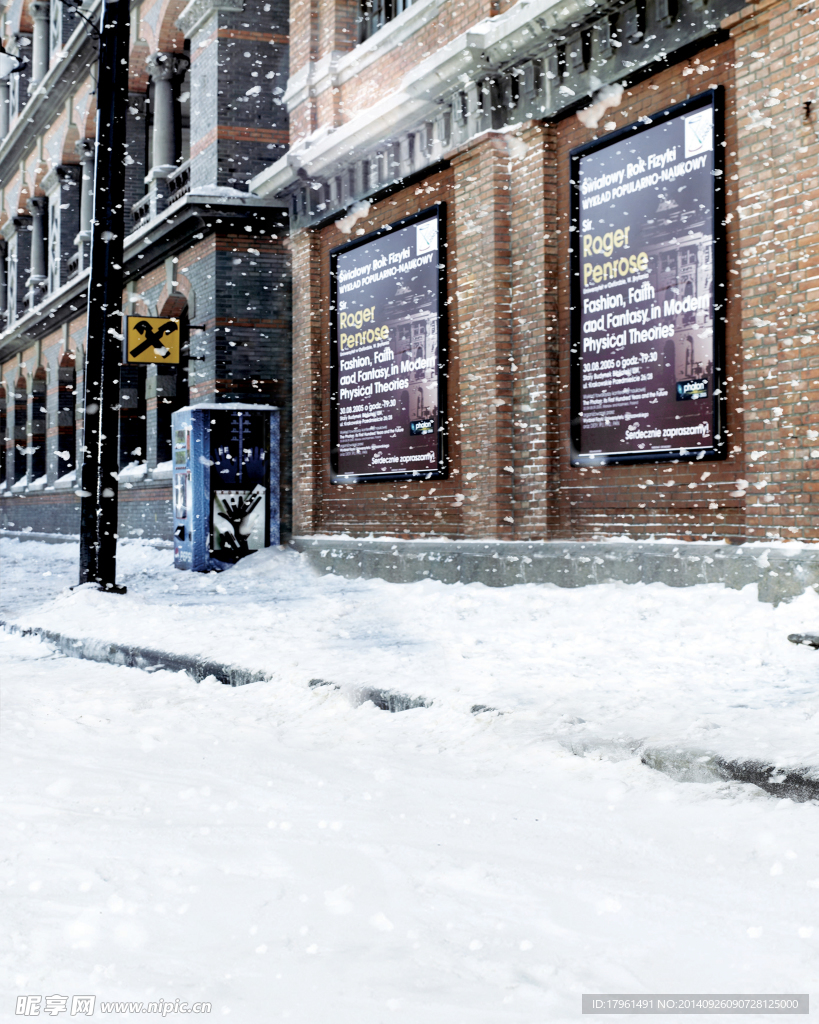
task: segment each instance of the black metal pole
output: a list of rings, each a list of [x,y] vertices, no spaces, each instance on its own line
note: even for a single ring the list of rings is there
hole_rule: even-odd
[[[118,485],[118,382],[122,351],[121,343],[123,270],[125,156],[130,14],[129,0],[106,0],[101,13],[98,71],[94,203],[88,296],[83,445],[81,479],[80,584],[95,583],[105,590],[122,591],[116,584],[116,560]]]

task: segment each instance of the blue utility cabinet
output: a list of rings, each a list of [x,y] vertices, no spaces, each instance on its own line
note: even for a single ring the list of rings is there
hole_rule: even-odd
[[[279,411],[276,407],[238,403],[209,403],[186,407],[173,413],[173,485],[174,563],[177,568],[198,571],[223,570],[257,549],[280,543],[279,482]]]

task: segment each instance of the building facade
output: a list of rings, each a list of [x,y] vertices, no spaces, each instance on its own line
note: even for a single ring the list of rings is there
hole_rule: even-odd
[[[291,150],[250,183],[256,193],[289,198],[294,276],[293,381],[294,532],[299,535],[514,541],[672,538],[728,541],[819,538],[815,346],[816,172],[816,16],[812,3],[648,0],[609,5],[585,2],[418,2],[409,7],[303,0],[291,8],[291,66],[286,98],[291,128]],[[648,123],[670,108],[712,90],[724,98],[719,199],[725,236],[716,316],[724,326],[722,457],[573,464],[571,410],[572,251],[581,241],[572,230],[570,152],[623,127]],[[442,478],[352,481],[333,477],[331,364],[333,319],[331,253],[334,249],[436,204],[446,205],[447,474]],[[688,298],[714,283],[713,241],[691,236],[686,245],[658,243],[656,266],[665,293]],[[695,350],[697,313],[684,312],[674,322],[678,338],[671,384],[712,372],[706,352]]]
[[[254,401],[276,403],[283,411],[282,513],[286,524],[289,516],[290,288],[287,211],[283,201],[250,194],[246,182],[288,148],[288,119],[282,99],[288,76],[288,15],[285,3],[195,0],[187,5],[171,0],[132,5],[129,99],[127,114],[125,273],[124,314],[180,317],[183,355],[179,366],[121,366],[119,376],[120,536],[171,536],[171,412],[193,401]],[[0,464],[0,507],[5,528],[76,534],[79,528],[77,468],[81,453],[83,377],[95,129],[95,41],[87,23],[99,18],[99,4],[84,5],[81,16],[58,0],[17,1],[3,10],[2,39],[7,52],[28,58],[23,69],[0,78],[0,256],[0,351],[5,449]]]
[[[506,542],[663,538],[718,541],[819,540],[819,428],[815,324],[819,137],[814,6],[794,0],[637,0],[602,5],[585,0],[416,0],[296,0],[290,10],[250,0],[193,0],[135,7],[128,162],[133,229],[126,242],[129,311],[184,314],[190,327],[188,368],[172,378],[124,370],[120,418],[122,530],[167,535],[168,412],[184,402],[226,397],[275,402],[284,408],[283,524],[297,538],[332,536]],[[81,26],[38,1],[5,11],[6,48],[33,54],[25,72],[8,76],[8,123],[0,149],[6,309],[1,341],[7,449],[2,507],[7,526],[66,531],[77,516],[73,493],[82,375],[83,295],[89,210],[87,188],[93,117],[92,45]],[[588,229],[573,214],[572,153],[627,128],[652,125],[687,101],[717,95],[723,112],[714,167],[719,243],[705,231],[656,230],[650,289],[663,295],[674,336],[663,380],[681,399],[707,379],[720,409],[717,450],[702,454],[681,447],[657,459],[579,459],[573,443],[573,330],[579,330],[572,281]],[[439,363],[446,385],[439,409],[410,377],[405,400],[445,433],[442,470],[364,479],[338,473],[337,259],[357,241],[381,238],[432,208],[442,211],[446,234],[439,326],[448,341]],[[406,324],[408,353],[434,362],[429,319]],[[702,345],[706,292],[716,297],[707,312],[722,334],[721,348]],[[671,191],[644,219],[676,206]]]

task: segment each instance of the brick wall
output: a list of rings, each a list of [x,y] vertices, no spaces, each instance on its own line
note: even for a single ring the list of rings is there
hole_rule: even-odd
[[[517,538],[545,537],[554,525],[558,455],[561,443],[556,396],[560,391],[557,282],[558,276],[556,221],[558,168],[555,153],[555,127],[532,122],[515,133],[511,142],[510,163],[512,266],[511,304],[513,415],[514,520]]]
[[[80,527],[80,500],[72,491],[39,493],[35,495],[0,495],[0,529],[71,535],[78,535]],[[119,535],[123,537],[173,539],[171,486],[168,482],[163,484],[135,485],[132,490],[120,488],[118,505]]]
[[[373,532],[404,536],[492,537],[513,539],[675,536],[688,539],[723,538],[734,541],[785,529],[786,535],[813,536],[814,525],[807,512],[813,493],[813,463],[805,440],[815,427],[807,397],[817,336],[773,341],[773,331],[754,327],[776,307],[778,329],[799,319],[791,293],[798,284],[802,309],[809,310],[815,278],[796,275],[811,262],[785,261],[780,243],[773,275],[770,259],[777,242],[775,220],[786,235],[791,216],[808,221],[812,193],[783,185],[774,152],[759,160],[759,144],[773,141],[770,129],[738,135],[737,115],[749,101],[750,83],[737,78],[738,44],[732,38],[626,89],[620,108],[608,118],[625,125],[721,84],[726,90],[725,167],[729,280],[726,343],[728,459],[722,462],[674,462],[573,469],[569,451],[569,152],[595,136],[574,115],[554,124],[528,122],[511,132],[484,134],[449,157],[450,169],[377,203],[354,230],[369,231],[441,200],[449,205],[450,368],[449,396],[451,476],[431,494],[433,483],[371,483],[340,487],[329,483],[329,249],[349,239],[332,226],[293,239],[297,290],[294,326],[296,513],[295,532]],[[738,207],[743,188],[751,198],[760,187],[778,188],[783,215],[768,207],[749,237],[768,254],[768,263],[740,263],[738,250],[748,245]],[[816,137],[796,112],[791,145],[805,144],[804,161],[815,160]],[[757,107],[774,87],[784,90],[784,71],[767,62]],[[769,47],[757,35],[772,30],[738,20],[732,31],[755,34],[745,49]],[[758,416],[747,421],[743,397],[751,380],[760,402]],[[765,472],[773,448],[787,456]]]
[[[495,536],[509,539],[515,534],[512,511],[512,441],[514,356],[512,352],[510,174],[508,139],[502,135],[488,134],[457,154],[454,159],[454,197],[451,233],[457,245],[452,258],[453,274],[458,299],[457,314],[452,317],[451,335],[457,341],[460,417],[461,489],[466,499],[463,505],[463,534],[470,537]]]
[[[287,6],[279,0],[247,0],[240,12],[217,10],[198,26],[191,40],[191,178],[193,187],[209,184],[245,189],[248,180],[285,152],[288,141],[288,116],[281,99],[285,88],[289,60]]]
[[[816,204],[819,197],[816,93],[818,19],[812,4],[766,2],[731,18],[736,58],[735,83],[737,129],[735,171],[728,176],[734,199],[731,276],[742,291],[743,389],[730,404],[743,409],[746,467],[743,474],[750,484],[746,501],[747,535],[753,539],[779,536],[819,540],[819,449],[816,443],[819,427],[815,398],[819,376],[819,338],[815,323],[818,296]],[[803,104],[812,99],[810,111]]]
[[[327,316],[328,298],[322,296],[321,280],[322,268],[320,235],[310,229],[295,234],[291,239],[293,279],[299,283],[293,294],[293,528],[295,534],[319,532],[321,517],[321,493],[323,424],[322,409],[322,338]]]
[[[126,232],[131,227],[130,210],[144,196],[146,188],[144,180],[146,172],[147,142],[146,125],[146,111],[145,94],[131,91],[128,98],[128,113],[126,117],[126,145],[132,162],[126,164],[125,175]],[[90,183],[86,182],[82,187],[87,189]]]
[[[281,519],[283,532],[290,533],[291,453],[291,370],[289,257],[281,229],[273,230],[269,222],[266,229],[254,224],[255,234],[215,231],[151,269],[131,284],[139,302],[128,305],[128,311],[150,315],[167,315],[167,305],[188,303],[189,320],[205,328],[192,334],[191,352],[198,357],[189,363],[192,401],[240,401],[273,403],[281,407]],[[39,365],[47,369],[46,440],[49,489],[56,485],[65,465],[56,455],[62,444],[58,427],[59,363],[67,347],[78,354],[75,445],[81,444],[83,383],[82,350],[85,340],[85,314],[78,314],[74,320],[45,335],[39,344],[23,351],[20,366],[15,358],[2,365],[2,378],[6,385],[5,455],[9,481],[13,479],[15,423],[15,384],[21,372],[30,397],[31,377]],[[161,409],[155,368],[149,366],[141,378],[146,407],[142,424],[131,418],[120,464],[145,460],[149,472],[167,456],[167,409]],[[126,537],[141,529],[148,536],[170,536],[170,482],[147,481],[120,488],[120,527]],[[4,516],[38,531],[76,532],[73,491],[63,491],[0,496]],[[122,387],[129,389],[138,375],[131,369],[120,373]],[[31,421],[32,398],[26,396],[22,404]],[[186,397],[179,391],[172,408],[185,404]]]

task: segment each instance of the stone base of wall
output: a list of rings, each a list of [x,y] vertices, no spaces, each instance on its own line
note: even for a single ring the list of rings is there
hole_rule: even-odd
[[[447,583],[482,583],[493,587],[527,583],[548,583],[570,588],[615,581],[633,584],[660,582],[676,587],[707,583],[722,583],[735,590],[756,582],[760,601],[776,604],[800,594],[812,586],[819,591],[819,545],[768,545],[757,543],[734,546],[717,542],[684,543],[662,542],[533,542],[354,539],[323,536],[291,538],[290,546],[305,554],[315,569],[348,577],[376,577],[401,584],[430,578]]]
[[[73,491],[43,491],[31,493],[11,494],[7,492],[0,496],[0,529],[75,536],[79,535],[80,515],[80,500]],[[119,536],[124,537],[139,537],[171,540],[173,534],[171,481],[152,481],[145,484],[136,484],[130,489],[122,488],[119,493]]]

